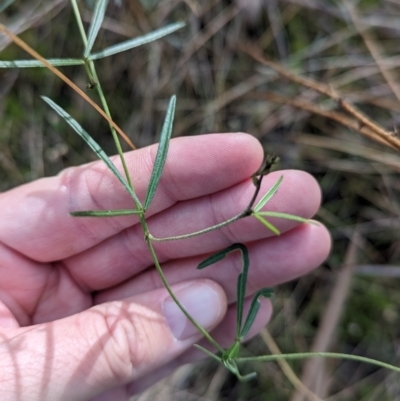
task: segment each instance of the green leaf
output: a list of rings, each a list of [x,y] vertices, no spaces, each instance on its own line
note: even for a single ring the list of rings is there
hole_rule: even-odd
[[[206,259],[198,265],[197,269],[202,269],[223,259],[229,253],[236,250],[240,250],[242,254],[243,265],[241,273],[239,275],[237,283],[237,337],[238,339],[241,331],[243,311],[245,296],[249,264],[249,257],[248,250],[246,246],[240,243],[236,243],[224,249],[213,254]]]
[[[257,213],[255,214],[251,214],[257,219],[271,231],[276,235],[280,235],[280,231],[272,224],[266,220],[261,216]]]
[[[242,325],[243,313],[245,298],[247,280],[249,265],[249,260],[248,249],[242,244],[238,244],[241,245],[240,249],[242,253],[243,263],[242,271],[239,275],[237,283],[237,322],[236,329],[237,333],[236,337],[239,339]]]
[[[256,214],[263,216],[274,217],[301,222],[304,223],[317,224],[317,223],[309,219],[303,218],[302,217],[290,214],[278,212],[264,211],[266,212],[259,212]]]
[[[254,372],[253,372],[243,376],[240,373],[235,360],[231,358],[229,358],[227,353],[229,349],[223,353],[223,357],[219,357],[211,352],[205,348],[197,344],[194,344],[194,347],[202,351],[209,356],[218,362],[222,362],[227,369],[232,373],[237,376],[240,381],[247,381],[255,378],[258,375]]]
[[[88,56],[88,60],[94,60],[99,59],[113,55],[142,45],[156,40],[161,38],[185,26],[185,23],[179,22],[167,26],[154,31],[148,34],[135,38],[129,40],[107,48],[97,53],[92,54]]]
[[[84,57],[86,58],[89,56],[96,38],[99,31],[101,27],[104,17],[107,5],[108,5],[108,0],[97,0],[95,8],[93,14],[89,31],[87,44],[84,53]]]
[[[240,246],[245,246],[241,244],[234,244],[230,246],[211,255],[202,262],[197,266],[197,269],[202,269],[207,267],[225,258],[228,253],[236,250],[240,249]]]
[[[134,209],[124,209],[120,210],[100,210],[84,211],[80,211],[72,212],[69,214],[75,217],[107,217],[124,216],[129,215],[138,214],[142,213],[142,211]]]
[[[239,353],[240,347],[240,343],[238,340],[234,340],[236,341],[223,353],[222,357],[221,357],[223,361],[228,360],[236,359]]]
[[[140,203],[135,193],[110,159],[102,149],[97,143],[82,127],[79,123],[64,110],[50,99],[48,97],[42,96],[42,99],[60,115],[81,137],[98,156],[108,167],[111,171],[122,184],[131,196],[139,205]]]
[[[270,298],[271,297],[273,293],[273,289],[269,288],[266,288],[259,290],[254,296],[252,300],[248,314],[244,325],[238,338],[241,340],[247,335],[256,317],[260,307],[260,303],[259,298],[262,296],[266,298]]]
[[[252,372],[243,376],[242,375],[238,376],[239,380],[242,382],[247,382],[251,380],[253,380],[257,377],[257,373],[256,372]]]
[[[274,196],[282,182],[283,178],[283,176],[281,176],[271,189],[265,194],[256,206],[255,205],[254,211],[257,212]]]
[[[0,68],[27,68],[42,67],[46,67],[41,61],[37,60],[16,60],[14,61],[0,61]],[[85,62],[81,59],[46,59],[50,64],[54,66],[62,66],[81,65]]]
[[[159,143],[156,157],[152,173],[146,195],[144,206],[145,210],[147,210],[151,203],[153,199],[158,185],[160,180],[167,156],[170,138],[171,138],[173,123],[176,101],[176,97],[175,95],[171,97],[165,118],[160,137],[160,143]]]
[[[244,381],[248,381],[253,379],[258,375],[254,372],[250,373],[244,376],[240,374],[238,367],[235,360],[233,359],[224,359],[223,362],[224,366],[232,373],[237,376],[238,379],[243,382]]]
[[[232,373],[237,376],[241,375],[240,374],[236,363],[234,359],[225,358],[227,359],[222,359],[222,361],[225,367]]]

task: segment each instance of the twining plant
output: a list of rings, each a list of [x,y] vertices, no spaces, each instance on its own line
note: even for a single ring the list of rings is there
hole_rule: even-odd
[[[136,214],[139,218],[145,240],[159,275],[167,291],[184,314],[218,352],[218,356],[198,345],[195,346],[223,364],[242,381],[253,378],[256,374],[241,375],[238,366],[241,362],[256,361],[271,361],[279,359],[301,359],[311,357],[320,357],[339,358],[364,362],[400,372],[400,368],[380,361],[358,356],[333,353],[305,353],[269,355],[243,358],[239,357],[240,345],[252,326],[260,307],[259,297],[270,297],[273,289],[267,288],[259,290],[253,297],[248,313],[243,322],[243,311],[248,273],[250,267],[248,251],[245,245],[237,243],[215,253],[199,264],[198,269],[203,269],[223,259],[230,252],[241,251],[243,266],[237,281],[237,319],[235,340],[231,346],[225,349],[202,327],[197,323],[181,304],[171,289],[162,270],[153,246],[153,242],[162,241],[182,240],[216,230],[243,218],[254,217],[273,233],[279,235],[279,230],[265,218],[268,217],[282,218],[304,223],[313,223],[306,219],[289,214],[262,210],[269,200],[276,194],[283,180],[282,175],[268,192],[254,206],[261,187],[262,180],[276,160],[274,156],[267,157],[260,169],[253,174],[252,178],[255,188],[252,198],[244,211],[223,222],[196,232],[171,237],[157,238],[150,233],[145,214],[151,205],[161,177],[167,156],[170,139],[172,134],[176,97],[172,96],[169,103],[162,129],[156,157],[144,202],[141,202],[136,194],[124,157],[117,132],[134,148],[133,144],[112,119],[110,111],[95,69],[94,60],[110,56],[156,40],[183,27],[183,23],[179,22],[167,26],[140,37],[129,40],[107,48],[99,52],[92,53],[92,49],[104,18],[108,0],[97,0],[88,34],[85,31],[77,4],[77,0],[70,0],[74,12],[85,49],[82,58],[52,59],[44,59],[24,42],[15,36],[0,24],[0,30],[6,34],[17,44],[33,56],[34,60],[0,61],[0,68],[46,67],[62,79],[84,98],[109,122],[111,131],[124,171],[124,176],[103,150],[75,119],[48,97],[41,97],[54,111],[60,115],[91,148],[117,178],[132,198],[133,209],[78,211],[71,212],[71,216],[101,218]],[[87,89],[96,89],[102,105],[102,109],[55,67],[70,65],[84,65],[88,76]]]

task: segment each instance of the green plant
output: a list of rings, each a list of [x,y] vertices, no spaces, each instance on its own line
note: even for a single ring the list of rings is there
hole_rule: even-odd
[[[299,217],[282,213],[267,212],[261,210],[278,190],[282,180],[282,176],[277,182],[262,198],[254,207],[254,204],[260,189],[263,176],[267,174],[271,165],[271,161],[267,161],[253,176],[255,188],[254,194],[247,208],[239,214],[223,222],[203,230],[184,235],[161,238],[156,238],[151,235],[146,219],[146,212],[150,207],[162,174],[168,151],[168,146],[172,131],[176,99],[172,97],[169,104],[161,134],[161,138],[152,174],[147,191],[144,202],[140,201],[135,192],[131,177],[128,171],[117,134],[118,129],[112,121],[111,114],[95,70],[94,60],[112,55],[152,41],[182,27],[181,23],[171,25],[147,35],[123,43],[92,54],[91,50],[105,14],[107,1],[101,0],[97,2],[90,29],[87,37],[83,27],[76,1],[72,0],[72,6],[74,10],[85,48],[83,58],[65,59],[34,60],[1,62],[0,67],[7,68],[41,67],[75,65],[84,65],[88,76],[88,89],[96,89],[103,107],[104,113],[110,124],[110,128],[123,166],[125,178],[118,170],[106,154],[101,148],[81,126],[78,122],[50,99],[46,97],[42,99],[51,107],[77,132],[114,174],[131,196],[133,203],[133,209],[115,210],[78,211],[70,213],[76,217],[82,216],[89,217],[109,217],[134,214],[138,215],[143,231],[145,240],[153,258],[154,263],[167,290],[186,316],[221,354],[220,358],[201,347],[205,352],[223,363],[227,368],[241,379],[249,379],[255,375],[241,376],[237,363],[249,360],[249,358],[239,358],[240,343],[248,332],[256,316],[259,306],[259,297],[269,297],[272,291],[267,288],[260,290],[254,297],[249,311],[243,325],[243,304],[249,266],[248,252],[244,244],[235,244],[211,256],[197,267],[204,268],[222,259],[231,251],[240,250],[243,258],[243,266],[242,273],[238,276],[237,295],[238,301],[236,339],[228,349],[224,349],[188,314],[172,292],[163,273],[153,246],[153,242],[160,241],[182,240],[218,229],[242,218],[255,217],[275,234],[279,235],[279,230],[264,217],[276,217],[290,219],[302,222],[309,222]],[[280,358],[293,359],[320,356],[345,358],[367,362],[399,371],[396,367],[390,365],[364,358],[340,354],[323,353],[325,354],[299,354],[262,356],[250,359],[261,361],[266,361]]]

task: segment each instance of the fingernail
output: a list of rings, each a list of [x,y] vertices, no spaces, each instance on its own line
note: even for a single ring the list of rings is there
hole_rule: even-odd
[[[220,303],[220,297],[215,288],[207,283],[195,283],[177,291],[175,295],[187,311],[200,325],[206,329],[213,327],[219,318],[221,306]],[[171,331],[177,340],[184,340],[199,332],[182,312],[170,296],[164,302],[163,307],[164,315],[166,318]]]

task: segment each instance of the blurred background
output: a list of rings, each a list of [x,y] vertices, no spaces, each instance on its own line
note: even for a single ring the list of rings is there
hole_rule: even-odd
[[[275,152],[280,158],[279,168],[305,169],[317,178],[323,190],[323,204],[316,218],[330,228],[333,239],[332,253],[323,266],[300,280],[278,287],[273,301],[275,312],[267,331],[247,345],[244,355],[254,355],[280,352],[331,351],[360,355],[398,364],[400,353],[400,263],[399,220],[400,160],[397,132],[400,121],[399,47],[400,39],[400,1],[396,0],[229,0],[110,0],[103,26],[95,45],[95,50],[141,35],[176,21],[185,21],[186,27],[156,42],[98,61],[96,67],[114,119],[138,147],[157,142],[169,97],[176,93],[178,98],[173,136],[196,135],[212,132],[244,131],[258,137],[267,152]],[[30,69],[0,69],[0,191],[45,176],[57,174],[61,169],[97,159],[80,138],[41,101],[40,95],[47,95],[63,107],[111,154],[116,153],[106,122],[73,91],[44,68]],[[290,366],[274,363],[250,364],[243,369],[258,372],[258,379],[248,383],[240,383],[221,366],[210,360],[183,367],[134,400],[336,400],[400,400],[400,388],[398,375],[369,365],[337,360],[314,360],[290,362]],[[67,0],[3,1],[0,7],[11,4],[0,13],[0,21],[46,58],[81,57],[83,48],[70,4]],[[30,58],[4,36],[0,34],[0,60],[13,60]],[[84,90],[88,82],[84,67],[61,67],[64,73]],[[369,128],[343,106],[355,105],[376,128]],[[80,1],[80,8],[87,27],[91,17],[94,1]],[[374,130],[381,129],[391,140],[380,140]],[[97,102],[95,90],[88,93]],[[300,77],[313,80],[302,83]]]

